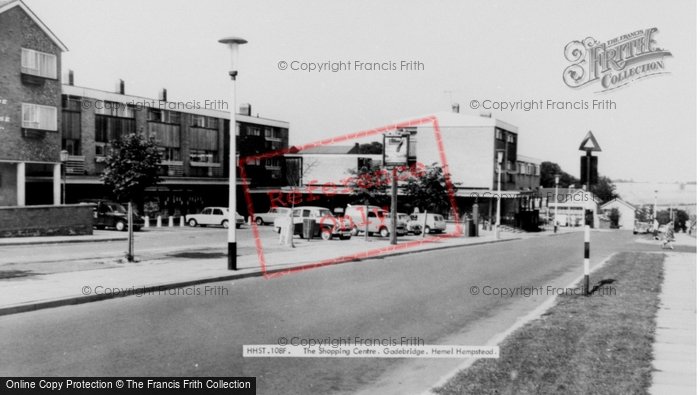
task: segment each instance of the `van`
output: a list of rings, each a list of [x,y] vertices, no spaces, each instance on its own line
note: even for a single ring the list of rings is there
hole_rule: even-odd
[[[441,233],[446,230],[446,222],[441,214],[430,213],[414,213],[410,215],[410,221],[407,227],[412,230],[415,235],[420,235],[423,231],[423,225],[425,222],[425,233],[428,234],[432,232]]]
[[[367,228],[368,235],[371,236],[376,233],[383,237],[389,236],[392,227],[391,218],[385,210],[377,206],[367,205],[348,205],[345,210],[344,218],[351,221],[352,234],[355,236],[360,232],[364,232]],[[406,222],[398,219],[396,229],[396,235],[402,236],[407,234]]]

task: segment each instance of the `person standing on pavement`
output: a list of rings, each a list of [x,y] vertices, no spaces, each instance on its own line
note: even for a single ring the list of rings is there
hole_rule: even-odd
[[[668,244],[673,251],[674,248],[672,244],[674,240],[674,234],[673,223],[669,223],[666,232],[661,236],[662,238],[662,249],[664,249],[667,244]]]

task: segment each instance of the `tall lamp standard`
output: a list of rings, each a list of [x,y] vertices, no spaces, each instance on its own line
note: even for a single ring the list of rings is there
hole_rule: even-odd
[[[239,37],[230,36],[219,40],[220,43],[225,44],[229,47],[231,57],[229,74],[232,80],[230,116],[230,120],[229,137],[230,141],[229,164],[229,198],[228,243],[228,270],[237,270],[236,223],[236,171],[237,167],[236,132],[236,77],[238,73],[238,45],[247,43],[247,41]]]
[[[560,176],[559,174],[555,174],[555,197],[554,202],[555,202],[554,223],[554,233],[557,233],[558,227],[557,215],[558,213],[558,189]]]
[[[501,212],[501,186],[502,164],[505,151],[504,149],[497,149],[498,175],[498,196],[496,206],[497,206],[496,223],[496,227],[494,235],[496,240],[500,240],[500,234]]]
[[[66,165],[69,158],[69,152],[63,149],[60,153],[60,160],[62,165],[61,168],[61,203],[65,205],[66,199]]]

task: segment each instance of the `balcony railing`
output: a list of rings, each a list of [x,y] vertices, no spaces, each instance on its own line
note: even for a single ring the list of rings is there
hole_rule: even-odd
[[[70,155],[66,164],[66,174],[72,174],[81,175],[85,174],[85,156],[76,156]]]

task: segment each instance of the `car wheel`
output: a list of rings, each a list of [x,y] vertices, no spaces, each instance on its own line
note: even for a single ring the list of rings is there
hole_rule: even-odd
[[[229,226],[229,221],[227,220],[223,220],[221,224],[224,228],[228,228]],[[238,228],[239,226],[237,225],[236,227]]]
[[[353,226],[352,230],[351,231],[351,235],[353,236],[357,236],[359,234],[359,230],[358,230],[357,226]]]
[[[332,233],[329,231],[321,231],[321,238],[326,241],[331,240],[333,237]]]
[[[263,226],[265,224],[262,218],[258,217],[256,220],[256,224],[259,226]]]
[[[127,230],[126,229],[127,227],[125,222],[121,221],[120,221],[115,224],[115,226],[116,230],[121,231]]]
[[[381,231],[379,232],[381,237],[385,237],[389,236],[389,232],[387,228],[383,228],[379,230]]]
[[[197,221],[193,218],[189,220],[188,223],[190,227],[196,227],[197,225]]]
[[[421,230],[419,228],[415,228],[417,229],[414,229],[413,234],[417,236],[422,234]]]
[[[424,230],[425,235],[426,234],[430,234],[431,230],[432,229],[428,226],[426,226]]]

